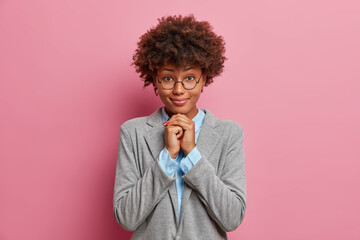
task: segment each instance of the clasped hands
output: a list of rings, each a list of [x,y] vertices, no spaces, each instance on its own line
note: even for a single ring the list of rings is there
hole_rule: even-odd
[[[165,127],[164,138],[165,136],[165,145],[170,154],[171,158],[175,159],[181,148],[186,156],[192,151],[195,146],[195,122],[188,118],[186,115],[178,113],[173,115],[168,121],[163,124]]]

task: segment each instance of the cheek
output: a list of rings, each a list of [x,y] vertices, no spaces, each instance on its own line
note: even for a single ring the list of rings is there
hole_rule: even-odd
[[[197,89],[191,93],[194,98],[199,98],[201,94],[201,88],[199,85],[200,88]]]
[[[167,101],[168,95],[163,93],[164,92],[159,91],[158,93],[159,95],[158,96],[161,100],[162,102]]]

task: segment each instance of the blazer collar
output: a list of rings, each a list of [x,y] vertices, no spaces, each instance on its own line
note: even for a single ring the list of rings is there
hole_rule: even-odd
[[[196,145],[199,151],[209,160],[211,154],[220,138],[220,133],[216,132],[216,128],[219,124],[219,118],[215,117],[208,109],[203,109],[206,115],[205,116],[203,124],[198,137]],[[165,145],[164,134],[164,127],[162,123],[161,111],[161,107],[153,113],[147,117],[147,124],[151,127],[144,135],[145,140],[155,161],[158,157]]]

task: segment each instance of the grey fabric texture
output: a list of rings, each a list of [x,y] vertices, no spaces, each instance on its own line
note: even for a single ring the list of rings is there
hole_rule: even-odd
[[[134,231],[132,239],[160,240],[181,239],[189,240],[204,239],[208,240],[227,239],[227,232],[235,230],[242,222],[245,214],[246,204],[246,190],[244,140],[244,128],[232,120],[219,119],[207,109],[203,109],[206,114],[196,145],[202,156],[199,162],[182,177],[184,181],[184,189],[181,210],[181,218],[179,223],[175,180],[177,174],[172,178],[166,175],[158,163],[158,155],[165,146],[164,137],[164,128],[161,117],[161,107],[149,116],[131,119],[122,124],[120,131],[113,199],[113,212],[118,223],[125,229],[129,231]]]

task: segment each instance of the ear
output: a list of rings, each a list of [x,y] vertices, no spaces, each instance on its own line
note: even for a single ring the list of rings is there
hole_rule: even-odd
[[[152,81],[154,88],[154,92],[157,97],[158,95],[158,91],[157,86],[156,82],[157,84],[156,78],[156,74],[152,74],[152,78],[153,82]]]
[[[154,87],[154,92],[157,97],[158,95],[158,91],[157,87]]]
[[[207,76],[206,74],[203,74],[201,84],[202,82],[202,87],[204,87],[206,82]]]
[[[156,74],[154,73],[152,74],[153,86],[156,86]]]
[[[203,92],[203,87],[205,86],[206,80],[206,74],[203,74],[201,81],[201,92]]]

